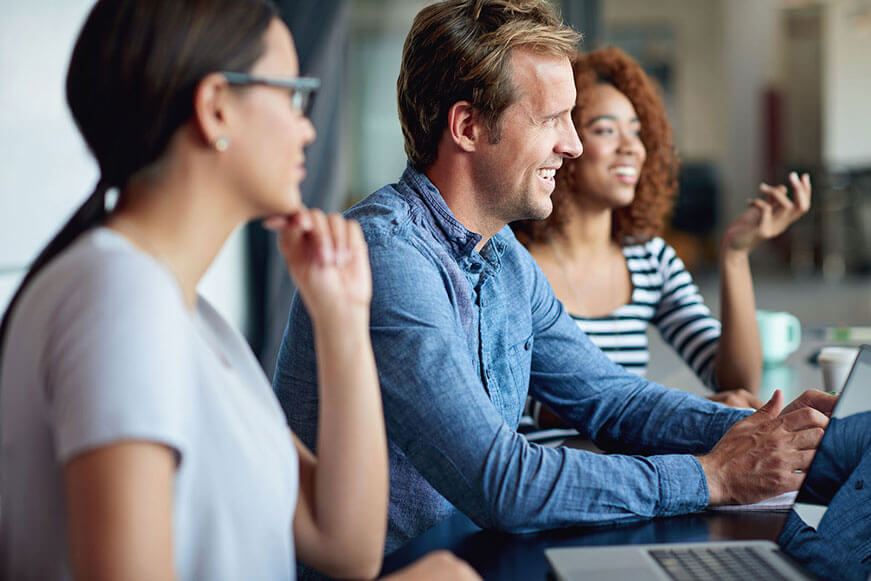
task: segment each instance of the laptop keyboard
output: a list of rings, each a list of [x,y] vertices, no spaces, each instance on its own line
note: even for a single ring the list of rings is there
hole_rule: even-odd
[[[788,580],[763,558],[756,549],[745,547],[705,547],[707,548],[651,549],[647,551],[672,579],[676,581],[705,580],[736,580],[745,581],[749,579]]]

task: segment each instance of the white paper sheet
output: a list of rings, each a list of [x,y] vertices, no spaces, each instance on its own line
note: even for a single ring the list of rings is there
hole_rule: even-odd
[[[797,491],[790,491],[752,504],[738,505],[728,505],[712,507],[711,510],[728,511],[761,511],[780,510],[785,511],[791,509],[795,501],[797,495]]]

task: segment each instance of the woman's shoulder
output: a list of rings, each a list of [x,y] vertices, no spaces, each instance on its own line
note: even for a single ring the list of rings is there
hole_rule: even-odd
[[[121,235],[107,228],[100,227],[84,233],[56,258],[34,282],[34,287],[38,284],[53,286],[60,284],[73,293],[79,286],[96,296],[119,291],[129,293],[131,298],[151,296],[162,298],[173,297],[182,300],[178,284],[169,269],[152,256],[137,249]]]
[[[102,387],[125,385],[125,393],[132,389],[133,380],[150,382],[157,374],[166,377],[188,373],[190,331],[181,292],[172,275],[150,256],[137,250],[119,235],[105,229],[97,229],[81,235],[38,274],[23,294],[13,313],[8,333],[16,340],[9,341],[3,355],[6,361],[20,361],[18,375],[25,377],[42,369],[47,370],[44,378],[46,398],[89,396],[103,391]],[[152,361],[179,361],[179,365],[152,365]],[[98,376],[88,375],[99,369]]]
[[[637,264],[641,261],[658,266],[667,262],[674,253],[673,249],[660,237],[653,237],[644,241],[640,241],[624,245],[622,249],[624,255],[630,263],[630,268],[633,263]]]
[[[149,311],[156,317],[158,311],[174,316],[184,312],[184,304],[180,289],[172,274],[154,258],[136,249],[120,235],[105,228],[97,228],[81,235],[41,271],[29,284],[16,308],[19,315],[29,319],[28,313],[50,313],[48,318],[70,322],[85,316],[89,320],[115,316],[126,311]]]

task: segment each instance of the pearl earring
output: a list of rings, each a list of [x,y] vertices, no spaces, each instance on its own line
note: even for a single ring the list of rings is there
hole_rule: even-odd
[[[216,139],[213,145],[216,151],[223,152],[227,151],[230,145],[230,140],[227,136],[223,136]]]

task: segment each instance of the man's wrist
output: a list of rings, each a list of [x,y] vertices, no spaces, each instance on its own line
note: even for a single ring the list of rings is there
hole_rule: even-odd
[[[696,458],[701,466],[705,475],[709,497],[709,506],[713,506],[725,504],[723,491],[717,471],[714,466],[714,463],[710,457],[706,456],[697,456]]]

